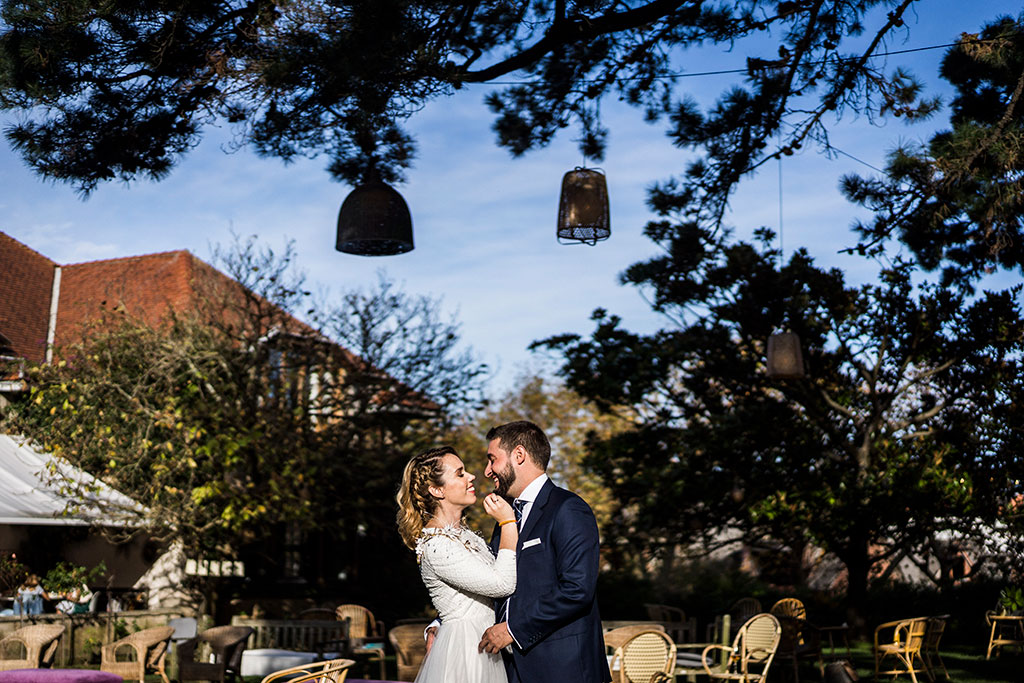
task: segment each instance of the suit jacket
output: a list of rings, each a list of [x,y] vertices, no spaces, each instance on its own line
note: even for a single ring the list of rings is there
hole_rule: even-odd
[[[577,495],[556,486],[549,480],[542,487],[519,534],[516,559],[517,569],[517,587],[509,602],[508,624],[516,642],[512,647],[512,654],[504,653],[510,683],[601,683],[611,680],[604,646],[602,627],[596,599],[596,587],[599,565],[599,537],[595,516],[587,503]],[[496,526],[491,547],[496,550],[499,538]],[[496,615],[500,615],[504,601],[496,602]]]

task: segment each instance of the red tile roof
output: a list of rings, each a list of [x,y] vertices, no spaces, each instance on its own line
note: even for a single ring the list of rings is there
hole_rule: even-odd
[[[18,356],[37,362],[45,359],[50,302],[55,264],[54,262],[4,233],[0,231],[0,333],[9,340],[11,349]]]
[[[159,324],[171,310],[186,312],[194,306],[194,292],[191,286],[194,257],[188,251],[175,251],[148,255],[89,262],[64,266],[62,272],[55,344],[60,346],[78,341],[86,323],[94,322],[106,313],[122,310],[154,326]]]
[[[55,338],[55,346],[65,346],[80,342],[90,323],[100,322],[105,314],[121,311],[152,326],[160,325],[172,311],[179,314],[197,311],[205,298],[216,297],[213,308],[223,323],[245,325],[250,320],[242,311],[256,307],[266,316],[272,317],[281,332],[315,338],[328,343],[351,363],[363,363],[354,354],[323,337],[314,329],[246,289],[238,282],[184,250],[88,262],[62,266]],[[54,269],[58,265],[0,231],[0,335],[7,338],[16,354],[32,361],[44,361]],[[420,407],[426,404],[420,397],[411,401]]]
[[[275,312],[284,331],[304,335],[317,335],[313,329],[245,289],[241,284],[184,250],[95,261],[62,266],[55,339],[58,346],[79,342],[87,324],[100,320],[105,313],[122,311],[153,326],[160,325],[172,311],[180,314],[195,311],[204,297],[224,297],[230,304],[218,313],[226,317],[247,304],[255,304]],[[56,263],[0,231],[0,345],[9,346],[14,355],[37,362],[45,360],[51,296]]]
[[[63,267],[58,315],[56,342],[58,346],[78,342],[87,324],[98,320],[107,312],[122,311],[154,327],[162,323],[172,311],[181,314],[197,311],[203,299],[213,296],[225,298],[226,306],[216,308],[217,314],[225,318],[222,322],[243,322],[226,319],[247,302],[253,302],[277,313],[287,331],[305,335],[316,335],[315,330],[249,292],[239,283],[185,250],[67,265]]]

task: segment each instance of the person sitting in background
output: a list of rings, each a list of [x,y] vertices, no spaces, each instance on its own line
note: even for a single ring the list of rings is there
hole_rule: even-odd
[[[14,615],[37,615],[42,613],[43,609],[43,599],[50,598],[41,585],[38,575],[34,574],[29,575],[18,589],[14,602]]]
[[[90,601],[92,597],[92,592],[84,583],[80,587],[76,588],[69,592],[57,597],[63,598],[56,606],[56,610],[61,613],[71,615],[69,614],[83,613],[87,612]]]

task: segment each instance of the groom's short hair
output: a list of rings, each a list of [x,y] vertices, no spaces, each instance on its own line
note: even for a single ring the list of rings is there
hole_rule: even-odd
[[[486,436],[488,442],[498,438],[500,447],[507,452],[511,453],[517,446],[522,446],[529,454],[533,462],[542,469],[546,471],[550,458],[550,444],[546,436],[539,426],[529,421],[522,420],[511,422],[491,428]]]

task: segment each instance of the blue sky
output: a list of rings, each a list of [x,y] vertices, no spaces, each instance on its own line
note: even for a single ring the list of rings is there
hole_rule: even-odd
[[[366,258],[334,252],[336,212],[350,188],[332,181],[324,170],[325,159],[304,160],[288,165],[243,151],[224,153],[227,132],[213,130],[164,182],[101,186],[88,200],[81,201],[70,186],[48,184],[34,176],[4,142],[0,156],[0,229],[60,263],[69,263],[186,248],[208,261],[212,244],[231,242],[231,233],[256,236],[275,249],[294,239],[299,263],[312,285],[336,292],[373,284],[381,268],[409,292],[441,298],[446,309],[457,313],[465,340],[497,371],[491,383],[495,393],[505,389],[525,366],[542,363],[525,348],[534,340],[562,332],[588,333],[590,311],[601,306],[622,317],[627,328],[649,332],[666,322],[650,311],[639,291],[618,285],[618,274],[630,264],[657,253],[640,232],[651,216],[644,203],[646,187],[682,171],[691,154],[670,146],[662,124],[644,124],[641,113],[611,101],[601,106],[611,133],[607,158],[598,165],[608,174],[613,236],[595,247],[558,245],[553,234],[561,176],[582,162],[569,131],[549,147],[516,160],[494,145],[490,114],[481,103],[489,88],[475,87],[429,105],[408,124],[420,149],[407,183],[398,187],[412,211],[416,249],[396,257]],[[782,174],[785,251],[805,246],[819,262],[844,268],[853,280],[873,277],[874,266],[836,252],[854,241],[848,228],[858,212],[837,191],[838,178],[847,172],[869,173],[869,169],[846,157],[829,160],[812,147],[784,160]],[[1022,3],[1003,1],[921,0],[905,41],[888,45],[893,50],[948,43],[999,14],[1019,14]],[[873,166],[883,167],[886,152],[900,140],[925,138],[948,118],[945,110],[931,122],[910,129],[897,119],[873,125],[862,117],[847,116],[832,125],[833,144]],[[779,227],[779,177],[772,163],[735,195],[729,220],[741,238],[763,225]],[[695,50],[682,55],[681,70],[691,72],[743,67],[746,55],[741,44],[735,52]],[[937,75],[941,49],[888,59],[890,67],[907,63],[936,93],[948,92]],[[726,82],[720,76],[684,79],[681,85],[703,104],[710,104]]]

